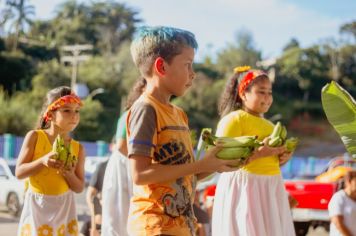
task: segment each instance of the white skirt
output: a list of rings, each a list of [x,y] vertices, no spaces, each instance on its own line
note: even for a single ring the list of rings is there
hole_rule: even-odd
[[[31,186],[26,192],[24,204],[18,228],[17,236],[57,236],[78,235],[78,223],[77,219],[74,195],[72,191],[70,190],[63,194],[59,195],[47,195],[36,193],[31,191]]]
[[[221,174],[217,186],[214,200],[212,226],[212,236],[295,236],[291,211],[289,207],[288,196],[281,175],[275,175],[273,176],[252,174],[242,170]]]
[[[129,162],[128,158],[119,152],[114,152],[110,157],[106,168],[103,185],[102,194],[102,219],[101,236],[128,236],[127,227],[127,223],[130,201],[132,194],[132,180],[129,168]]]

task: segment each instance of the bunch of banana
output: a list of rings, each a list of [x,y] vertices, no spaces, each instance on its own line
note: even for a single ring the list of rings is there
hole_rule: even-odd
[[[233,138],[229,137],[217,137],[213,135],[208,131],[204,131],[202,135],[202,140],[206,143],[208,147],[215,146],[219,146],[223,148],[218,152],[216,156],[220,159],[239,159],[243,162],[250,156],[255,147],[257,147],[261,145],[259,141],[257,140],[257,136],[242,136]]]
[[[52,150],[57,153],[57,155],[56,159],[62,161],[64,164],[65,168],[68,168],[77,162],[77,157],[71,154],[71,149],[70,145],[66,146],[64,142],[64,139],[59,135],[58,135],[55,140],[53,144]]]
[[[285,126],[281,124],[282,123],[278,121],[275,125],[269,140],[268,145],[272,147],[278,147],[284,145],[286,145],[286,147],[289,152],[293,152],[295,149],[298,143],[298,138],[293,137],[289,138],[287,138],[287,130]]]

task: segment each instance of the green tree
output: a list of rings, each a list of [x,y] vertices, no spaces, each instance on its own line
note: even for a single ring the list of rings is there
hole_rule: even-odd
[[[23,33],[25,28],[26,24],[31,25],[32,22],[31,17],[34,16],[35,12],[34,7],[33,5],[28,5],[26,0],[7,0],[6,4],[9,6],[12,11],[12,16],[14,16],[13,22],[10,29],[14,28],[14,37],[13,50],[16,51],[20,34]]]
[[[218,70],[227,76],[231,74],[233,70],[236,66],[249,65],[255,67],[257,61],[261,61],[261,52],[256,49],[255,48],[252,35],[247,31],[240,31],[237,35],[236,42],[233,44],[228,44],[228,46],[219,53],[218,53],[216,66]]]
[[[340,27],[340,33],[346,34],[350,34],[351,35],[356,39],[356,21],[353,21],[353,22],[345,24]]]
[[[47,22],[37,22],[31,30],[31,35],[38,38],[42,41],[50,43],[50,47],[54,45],[58,46],[76,44],[93,44],[96,53],[105,54],[114,54],[122,43],[130,39],[135,29],[135,24],[141,21],[137,17],[137,12],[126,6],[125,4],[112,1],[100,2],[92,2],[88,4],[84,2],[79,3],[74,0],[69,0],[56,7],[56,16],[51,20]]]

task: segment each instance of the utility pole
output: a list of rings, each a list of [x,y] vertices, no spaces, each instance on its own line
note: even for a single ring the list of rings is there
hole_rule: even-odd
[[[71,55],[65,55],[61,56],[61,63],[68,62],[72,65],[71,90],[72,89],[74,89],[77,80],[78,68],[79,63],[88,60],[91,56],[86,54],[81,54],[82,51],[86,51],[91,50],[93,49],[93,45],[88,44],[84,44],[80,45],[76,44],[77,45],[66,45],[61,47],[61,50],[65,53],[71,52]]]

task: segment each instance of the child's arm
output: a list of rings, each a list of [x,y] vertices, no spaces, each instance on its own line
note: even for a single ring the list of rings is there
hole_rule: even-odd
[[[204,158],[196,162],[178,165],[164,165],[151,162],[152,158],[145,156],[133,155],[129,156],[132,173],[132,177],[135,184],[140,185],[154,184],[155,183],[170,181],[188,175],[204,173],[206,175],[216,171],[220,172],[233,171],[237,169],[231,166],[238,165],[239,160],[222,160],[215,157],[215,154],[221,149],[216,147],[209,149]]]
[[[292,156],[292,152],[285,152],[279,155],[279,162],[280,166],[282,166],[288,162],[290,160]]]
[[[84,168],[85,156],[85,152],[84,148],[80,145],[78,157],[78,161],[70,170],[62,169],[62,175],[63,175],[71,190],[77,193],[79,193],[83,191],[85,183],[84,182]]]
[[[344,217],[341,215],[336,215],[331,217],[331,221],[336,227],[341,234],[341,235],[348,236],[352,236],[352,234],[344,223]]]
[[[44,166],[48,167],[57,168],[61,168],[63,164],[61,161],[55,160],[53,157],[57,154],[54,152],[50,152],[42,157],[32,161],[35,147],[37,139],[37,133],[34,131],[30,131],[26,135],[17,160],[15,174],[18,179],[23,179],[33,175],[40,171]]]

